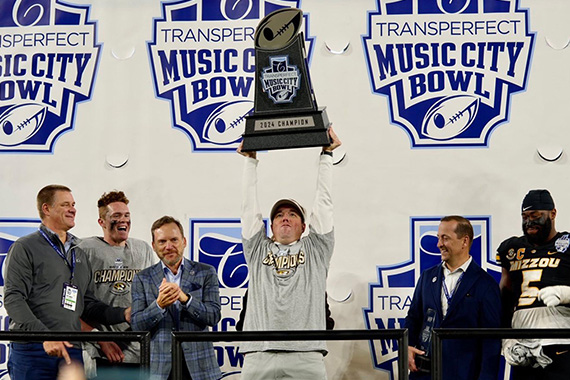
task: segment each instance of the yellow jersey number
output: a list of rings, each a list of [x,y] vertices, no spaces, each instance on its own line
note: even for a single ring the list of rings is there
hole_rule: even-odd
[[[526,270],[522,272],[523,280],[521,286],[521,294],[519,298],[518,306],[528,306],[533,304],[538,296],[539,290],[537,287],[529,286],[531,282],[536,282],[541,280],[543,269],[535,269],[533,270]]]

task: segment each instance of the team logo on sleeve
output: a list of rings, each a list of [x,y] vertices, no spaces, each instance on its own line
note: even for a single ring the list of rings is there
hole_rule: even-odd
[[[558,238],[555,242],[555,247],[557,251],[557,252],[564,253],[568,248],[570,244],[570,239],[568,234],[566,234]]]
[[[0,152],[53,152],[55,142],[62,133],[72,129],[77,103],[90,100],[101,46],[97,43],[95,23],[88,20],[89,7],[70,5],[54,0],[37,0],[33,1],[13,0],[3,0],[0,10]]]
[[[526,89],[528,72],[533,50],[535,34],[529,31],[528,10],[519,10],[518,1],[473,0],[444,1],[439,0],[377,0],[377,11],[369,12],[367,34],[362,37],[371,86],[374,93],[386,96],[389,102],[391,121],[405,130],[409,135],[413,148],[428,147],[467,147],[488,146],[490,134],[495,127],[507,120],[511,95]]]
[[[378,282],[369,284],[369,305],[363,309],[365,325],[367,329],[397,329],[405,327],[405,318],[412,300],[414,289],[420,275],[424,270],[441,263],[441,255],[437,245],[437,234],[440,218],[430,217],[411,217],[411,258],[405,262],[393,266],[377,267],[378,275]],[[468,217],[474,229],[474,240],[470,252],[475,262],[499,281],[501,269],[494,263],[490,249],[490,217]],[[398,348],[397,340],[370,341],[370,347],[373,364],[376,369],[389,373],[390,380],[398,378],[397,368]]]
[[[508,260],[512,260],[516,257],[516,253],[514,249],[515,248],[510,248],[507,253],[506,257]]]
[[[245,117],[253,111],[255,67],[254,33],[259,21],[271,12],[283,8],[300,7],[300,0],[182,0],[184,1],[162,3],[163,15],[154,21],[154,35],[148,46],[156,95],[171,103],[173,126],[182,131],[190,138],[194,151],[234,151],[240,142],[245,126]],[[283,76],[288,80],[280,85],[274,80],[266,81],[271,95],[280,102],[291,101],[296,92],[294,80],[289,76],[295,68],[285,62],[277,62],[270,70],[286,70],[270,75]],[[306,37],[308,55],[312,54],[313,37]],[[305,19],[305,35],[309,36],[307,15]]]

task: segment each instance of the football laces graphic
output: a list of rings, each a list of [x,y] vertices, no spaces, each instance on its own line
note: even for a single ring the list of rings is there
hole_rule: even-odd
[[[32,137],[41,127],[45,118],[46,108],[42,105],[31,103],[26,103],[12,106],[0,115],[0,145],[5,146],[14,146],[23,143]]]
[[[276,49],[284,47],[291,42],[298,33],[302,23],[302,11],[295,8],[286,8],[274,12],[262,19],[257,28],[255,35],[255,44],[257,47],[271,49]]]
[[[454,95],[442,99],[435,103],[427,112],[422,124],[422,134],[434,140],[449,140],[459,135],[467,129],[471,125],[477,114],[480,101],[478,97],[467,95]]]
[[[244,130],[245,116],[249,115],[253,110],[253,102],[249,100],[240,100],[236,101],[226,102],[217,107],[210,115],[206,121],[204,127],[203,138],[211,142],[219,144],[227,144],[235,142],[240,138]]]

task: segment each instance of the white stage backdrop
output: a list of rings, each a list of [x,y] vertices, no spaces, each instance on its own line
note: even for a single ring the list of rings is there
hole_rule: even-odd
[[[549,188],[557,202],[559,229],[570,228],[570,200],[565,196],[568,185],[568,105],[570,34],[567,20],[570,3],[560,0],[468,0],[448,2],[437,0],[187,0],[177,1],[139,0],[0,0],[0,195],[0,242],[2,262],[13,240],[38,228],[35,197],[40,187],[55,182],[72,187],[78,210],[74,234],[80,237],[99,235],[96,201],[104,191],[123,189],[131,200],[132,236],[150,241],[150,224],[165,213],[183,220],[189,242],[188,257],[211,264],[218,268],[224,313],[217,330],[234,330],[248,276],[241,249],[239,217],[242,157],[234,152],[244,130],[243,116],[253,108],[255,62],[253,32],[262,17],[281,7],[298,7],[304,11],[303,29],[313,85],[319,106],[325,106],[343,145],[335,154],[334,187],[336,247],[328,278],[329,303],[338,329],[401,328],[419,272],[439,260],[434,238],[441,215],[465,214],[473,221],[477,237],[473,255],[487,271],[499,275],[493,252],[503,239],[520,233],[520,202],[530,188]],[[311,209],[319,148],[259,152],[259,198],[266,217],[273,202],[280,197],[293,197]],[[395,375],[396,342],[330,342],[326,363],[330,380],[392,379]],[[219,362],[228,379],[238,379],[242,361],[236,343],[217,347]],[[7,346],[0,344],[0,369],[6,368]],[[1,307],[0,329],[7,330],[7,315]]]

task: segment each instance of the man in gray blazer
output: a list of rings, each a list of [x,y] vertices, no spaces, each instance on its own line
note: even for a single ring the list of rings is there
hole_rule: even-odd
[[[213,267],[205,264],[188,260],[183,257],[186,241],[180,221],[166,215],[154,222],[151,229],[153,241],[152,247],[162,261],[136,274],[133,282],[132,299],[132,326],[134,331],[151,331],[151,375],[153,379],[172,379],[171,350],[171,331],[207,331],[209,326],[214,326],[220,320],[221,312],[217,274]],[[182,346],[186,365],[183,366],[183,379],[202,380],[217,380],[222,377],[215,355],[212,342],[183,342]]]

